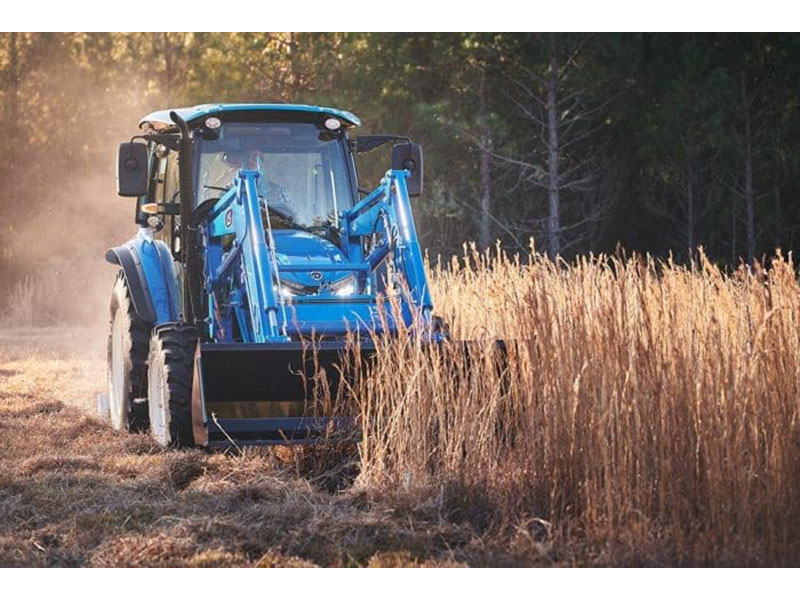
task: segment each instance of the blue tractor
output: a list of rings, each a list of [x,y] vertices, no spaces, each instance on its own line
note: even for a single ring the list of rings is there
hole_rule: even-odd
[[[147,430],[163,446],[260,445],[314,440],[342,423],[311,406],[320,369],[325,371],[329,391],[346,375],[340,365],[355,335],[361,353],[370,353],[376,336],[395,335],[399,330],[431,340],[441,340],[441,324],[432,315],[432,303],[409,198],[422,193],[423,161],[421,147],[402,135],[351,136],[360,119],[349,112],[316,106],[280,104],[211,104],[149,114],[139,122],[141,132],[119,147],[117,171],[118,195],[136,198],[137,235],[106,253],[106,260],[121,268],[112,293],[108,350],[109,414],[114,429]],[[376,190],[359,188],[355,156],[392,142],[392,163]]]

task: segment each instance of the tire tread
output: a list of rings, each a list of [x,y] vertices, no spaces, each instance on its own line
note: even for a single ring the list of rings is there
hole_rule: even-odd
[[[129,353],[129,375],[126,379],[127,383],[127,388],[123,393],[125,401],[129,403],[128,419],[126,424],[129,431],[135,432],[146,430],[149,422],[147,404],[143,402],[135,403],[134,399],[147,398],[147,364],[151,326],[139,318],[134,307],[123,271],[119,270],[112,293],[110,308],[110,321],[108,343],[108,364],[111,369],[112,335],[112,328],[117,311],[122,311],[124,318],[124,332],[127,339],[125,345],[130,348]]]
[[[163,360],[166,380],[164,384],[165,401],[168,403],[170,416],[170,433],[173,447],[189,447],[194,445],[191,404],[194,354],[198,336],[196,328],[186,323],[167,323],[154,328],[151,339],[150,360]]]

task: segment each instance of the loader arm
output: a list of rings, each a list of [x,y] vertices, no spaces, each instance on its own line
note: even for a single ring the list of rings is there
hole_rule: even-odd
[[[351,252],[358,253],[362,246],[361,239],[376,232],[377,225],[383,221],[388,235],[384,245],[373,250],[367,260],[373,269],[390,252],[395,251],[395,268],[402,273],[409,288],[412,304],[421,311],[421,316],[428,322],[433,307],[421,250],[414,222],[406,181],[409,174],[407,170],[389,170],[382,179],[379,186],[352,208],[342,213],[342,232],[346,234]]]
[[[269,207],[266,199],[267,228],[261,220],[262,205],[257,192],[258,171],[241,170],[230,190],[221,197],[207,214],[202,231],[206,249],[205,284],[208,297],[208,337],[213,340],[234,341],[219,333],[231,331],[234,319],[243,342],[259,343],[289,341],[293,316],[304,313],[304,304],[326,304],[329,314],[335,314],[336,306],[344,317],[352,316],[366,323],[374,318],[374,311],[364,310],[366,304],[375,307],[385,300],[378,297],[375,270],[382,261],[391,259],[395,271],[403,276],[409,292],[401,301],[403,315],[398,315],[409,327],[420,316],[424,325],[429,324],[432,302],[405,182],[407,170],[389,171],[375,190],[353,207],[340,212],[339,221],[342,249],[348,260],[336,264],[309,263],[298,265],[278,263],[276,243],[269,222]],[[304,299],[299,297],[290,303],[282,295],[281,276],[287,273],[321,273],[330,271],[353,273],[362,292],[347,298],[325,297]],[[384,231],[383,241],[364,257],[362,239],[373,235],[381,226]],[[233,310],[220,311],[219,297],[232,283]],[[320,310],[315,333],[339,335],[341,331],[331,331],[324,325],[332,320]]]
[[[272,282],[274,278],[274,247],[267,244],[267,236],[262,225],[256,183],[260,173],[253,171],[240,171],[232,189],[220,199],[207,218],[207,225],[204,229],[204,243],[208,249],[205,278],[208,297],[211,330],[210,334],[213,339],[215,329],[224,325],[216,322],[213,317],[216,306],[216,289],[233,275],[235,266],[242,276],[243,288],[241,292],[247,299],[248,319],[242,319],[243,313],[239,313],[239,327],[245,340],[259,343],[286,340],[278,325],[278,314],[279,308]],[[235,235],[232,247],[226,253],[222,254],[222,236]]]

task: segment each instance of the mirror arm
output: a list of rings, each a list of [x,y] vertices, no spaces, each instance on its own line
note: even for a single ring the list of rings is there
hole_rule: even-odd
[[[173,151],[179,151],[181,147],[181,136],[178,134],[150,133],[146,133],[133,136],[130,141],[132,143],[138,139],[163,145]]]
[[[358,153],[368,153],[389,142],[402,141],[411,145],[412,141],[410,137],[390,134],[377,134],[373,135],[358,136],[350,141],[351,151]]]
[[[152,215],[181,215],[181,206],[177,203],[154,203],[144,203],[141,207],[141,212]]]
[[[152,134],[145,134],[138,137],[157,144],[161,144],[173,151],[179,151],[181,139],[179,135],[173,134],[162,134],[154,133]]]

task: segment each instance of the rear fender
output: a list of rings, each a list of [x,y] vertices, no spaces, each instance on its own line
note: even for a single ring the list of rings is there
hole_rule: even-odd
[[[121,245],[107,250],[105,256],[109,263],[119,265],[123,271],[137,316],[145,322],[154,325],[180,320],[180,299],[177,276],[169,247],[162,241],[154,239],[148,230],[140,229],[138,235]]]

